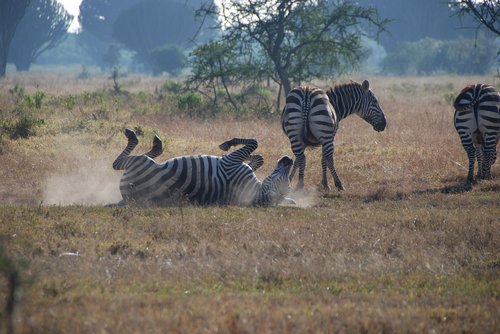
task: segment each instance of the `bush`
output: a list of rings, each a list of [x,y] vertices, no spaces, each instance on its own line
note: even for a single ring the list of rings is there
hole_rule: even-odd
[[[33,96],[24,93],[24,89],[16,85],[11,91],[11,93],[16,95],[20,99],[13,113],[13,117],[5,118],[0,118],[0,135],[7,134],[12,139],[27,138],[36,134],[36,128],[44,123],[44,120],[39,118],[34,115],[34,110],[40,109],[45,95],[44,91],[36,91]]]
[[[45,120],[34,117],[31,113],[25,112],[21,112],[18,117],[11,119],[0,119],[0,128],[12,139],[27,138],[36,134],[36,127],[43,125]]]
[[[410,42],[406,43],[396,51],[388,55],[383,62],[382,66],[385,72],[390,74],[407,75],[423,75],[443,72],[447,73],[462,74],[484,74],[491,70],[495,60],[495,53],[493,45],[491,41],[486,39],[479,39],[477,42],[472,39],[460,39],[443,41],[429,38],[425,38],[415,42]]]
[[[166,80],[162,87],[162,89],[163,91],[168,93],[177,94],[181,92],[183,88],[182,84],[179,83],[173,80]]]
[[[181,49],[174,45],[168,45],[168,44],[154,49],[150,52],[151,64],[153,69],[153,73],[156,75],[166,72],[175,75],[179,73],[183,66],[185,62],[185,56]]]
[[[179,109],[184,110],[198,109],[202,106],[203,100],[202,96],[198,93],[194,92],[189,92],[182,94],[177,97],[177,105]]]

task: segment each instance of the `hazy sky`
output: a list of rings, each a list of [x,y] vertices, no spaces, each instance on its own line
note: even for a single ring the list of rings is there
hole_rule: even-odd
[[[68,30],[70,32],[77,32],[80,27],[78,22],[79,6],[82,0],[56,0],[61,3],[70,14],[74,16],[74,19]]]

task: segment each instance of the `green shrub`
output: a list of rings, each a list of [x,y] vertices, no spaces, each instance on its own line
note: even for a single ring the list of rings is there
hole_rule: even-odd
[[[177,94],[181,92],[183,88],[182,84],[179,83],[179,82],[172,80],[166,80],[162,87],[162,89],[163,91],[168,93]]]
[[[45,98],[45,94],[43,91],[37,90],[34,95],[34,99],[35,107],[36,109],[40,109],[42,104],[43,99]]]
[[[29,112],[21,112],[18,117],[10,119],[0,119],[0,128],[12,139],[27,138],[36,134],[36,128],[41,125],[44,124],[44,120],[35,117]]]
[[[178,108],[182,110],[186,110],[197,109],[201,107],[203,103],[203,98],[200,93],[192,92],[188,92],[177,96],[177,104]]]
[[[40,109],[45,95],[44,91],[37,91],[33,96],[24,93],[24,89],[20,88],[17,86],[10,92],[20,98],[21,98],[14,110],[12,117],[4,118],[5,117],[0,118],[0,134],[7,134],[12,139],[27,138],[36,134],[36,128],[44,124],[44,120],[35,116],[34,111]]]

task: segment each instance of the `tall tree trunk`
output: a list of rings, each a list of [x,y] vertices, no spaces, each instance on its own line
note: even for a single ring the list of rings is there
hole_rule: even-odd
[[[7,49],[2,46],[1,48],[0,46],[0,78],[6,77],[5,76],[6,72],[7,60]]]
[[[32,62],[28,59],[18,59],[14,61],[14,64],[16,68],[16,71],[29,71],[31,63]]]

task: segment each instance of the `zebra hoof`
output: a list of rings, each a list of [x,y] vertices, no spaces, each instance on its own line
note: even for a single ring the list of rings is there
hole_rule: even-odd
[[[131,140],[137,140],[137,137],[135,131],[129,128],[126,128],[125,130],[125,134],[128,139]]]
[[[230,146],[228,142],[225,142],[221,144],[220,143],[219,148],[224,151],[228,151],[230,148]]]
[[[162,141],[156,134],[153,139],[153,147],[155,148],[162,149]]]

